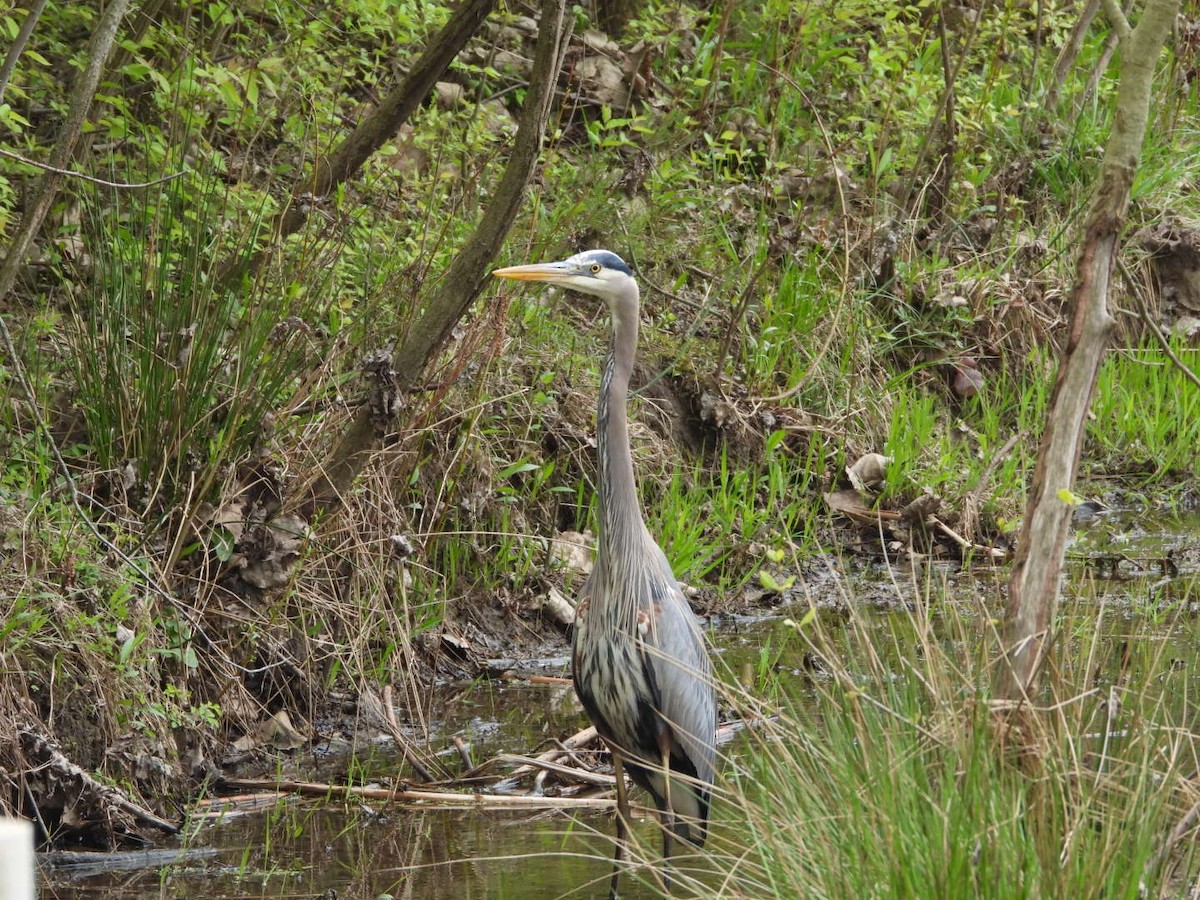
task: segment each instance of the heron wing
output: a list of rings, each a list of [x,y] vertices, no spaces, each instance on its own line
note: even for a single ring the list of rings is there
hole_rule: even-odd
[[[707,816],[708,796],[715,769],[715,733],[717,721],[716,701],[711,666],[700,625],[674,578],[655,579],[649,590],[651,624],[642,638],[644,666],[656,696],[656,704],[664,726],[670,729],[672,739],[671,769],[685,777],[672,786],[672,801],[677,811],[703,822]],[[695,797],[696,807],[692,810],[675,798],[680,788]]]
[[[699,623],[677,585],[669,584],[655,591],[655,605],[661,610],[644,639],[644,658],[657,693],[658,707],[666,724],[687,751],[698,777],[706,781],[712,781],[715,754],[716,702],[710,662]]]

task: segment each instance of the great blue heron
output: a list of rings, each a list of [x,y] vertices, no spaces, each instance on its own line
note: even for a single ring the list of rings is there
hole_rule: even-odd
[[[706,838],[715,756],[716,705],[710,663],[702,634],[664,554],[645,526],[638,498],[628,433],[627,393],[636,353],[639,322],[639,288],[630,269],[618,255],[605,250],[590,250],[558,262],[495,269],[493,276],[542,282],[597,296],[607,302],[612,321],[612,344],[602,375],[597,418],[599,539],[594,567],[578,598],[574,628],[573,681],[580,700],[612,754],[617,786],[617,843],[609,896],[615,897],[630,817],[623,770],[652,795],[663,821],[663,851],[668,864],[676,838],[699,848]]]

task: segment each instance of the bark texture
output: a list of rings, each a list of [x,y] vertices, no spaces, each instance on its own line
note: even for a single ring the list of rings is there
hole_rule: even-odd
[[[336,187],[354,177],[368,158],[392,138],[434,88],[456,56],[476,33],[495,4],[496,0],[464,0],[437,36],[414,65],[410,73],[385,99],[329,156],[318,159],[308,177],[294,187],[289,202],[277,215],[271,227],[272,247],[304,226],[312,206],[328,197]],[[242,278],[258,269],[270,251],[269,247],[251,256],[230,261],[222,268],[221,279],[226,286],[233,286]]]
[[[101,14],[88,46],[88,64],[75,83],[68,104],[68,112],[48,161],[49,166],[58,169],[66,169],[70,161],[114,43],[116,35],[129,4],[129,0],[112,0]],[[21,227],[14,238],[0,271],[0,310],[15,283],[21,265],[57,194],[63,174],[48,170],[41,178],[36,195],[24,215]]]
[[[386,371],[376,372],[381,382],[370,401],[360,406],[345,433],[340,437],[323,471],[299,500],[300,513],[309,519],[316,512],[333,510],[361,468],[380,435],[390,429],[393,410],[398,406],[389,397],[390,391],[409,389],[442,346],[454,325],[460,320],[481,291],[493,262],[523,202],[526,187],[537,161],[570,31],[564,28],[564,3],[560,0],[543,0],[538,41],[530,82],[513,152],[492,200],[472,234],[450,266],[404,344],[396,350]]]
[[[1073,506],[1064,493],[1074,488],[1090,401],[1114,323],[1108,308],[1109,286],[1150,113],[1155,65],[1179,8],[1179,0],[1149,0],[1136,29],[1130,29],[1114,0],[1104,0],[1105,11],[1121,38],[1122,59],[1116,111],[1096,190],[1086,220],[1072,299],[1072,318],[1068,340],[1055,383],[1038,454],[1034,478],[1011,576],[1004,634],[1005,664],[999,670],[998,696],[1019,704],[1035,693],[1037,677],[1046,656],[1059,595],[1059,581]]]

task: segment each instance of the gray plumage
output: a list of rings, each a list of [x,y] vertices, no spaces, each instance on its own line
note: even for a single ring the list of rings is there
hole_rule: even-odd
[[[613,755],[617,777],[618,841],[610,894],[615,897],[628,813],[622,769],[627,767],[635,782],[650,792],[664,820],[664,854],[669,860],[675,838],[701,847],[706,837],[711,789],[715,768],[716,705],[710,663],[701,631],[663,553],[645,526],[638,497],[628,434],[627,399],[638,339],[639,289],[630,269],[616,254],[594,249],[560,262],[505,268],[492,273],[499,277],[546,282],[603,298],[612,316],[612,344],[602,376],[597,420],[599,541],[595,565],[579,596],[574,627],[573,679],[578,696]]]

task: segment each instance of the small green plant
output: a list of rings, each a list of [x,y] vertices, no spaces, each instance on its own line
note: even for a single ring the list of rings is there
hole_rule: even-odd
[[[1140,469],[1139,474],[1148,480],[1157,480],[1166,475],[1194,475],[1200,471],[1200,391],[1160,349],[1156,347],[1109,354],[1101,370],[1092,405],[1094,418],[1088,430],[1089,446],[1097,459],[1127,460]],[[1176,355],[1195,372],[1200,365],[1200,352],[1177,338],[1171,344]]]
[[[309,346],[309,330],[292,306],[266,306],[240,287],[222,287],[217,271],[218,260],[237,246],[237,238],[222,227],[222,195],[214,193],[215,178],[175,179],[151,197],[124,207],[122,196],[112,195],[110,208],[93,219],[90,245],[96,247],[96,276],[84,282],[90,287],[72,297],[72,318],[66,331],[71,350],[68,357],[90,448],[101,467],[116,475],[130,495],[173,500],[188,494],[193,501],[208,498],[223,473],[270,438],[270,417],[296,382]],[[250,221],[242,252],[253,249],[257,221]]]
[[[1059,667],[1045,702],[1021,738],[988,699],[993,639],[987,609],[969,611],[927,599],[913,614],[889,616],[886,628],[852,611],[849,621],[825,622],[812,611],[786,628],[804,642],[816,674],[791,690],[769,691],[786,712],[749,729],[744,743],[729,753],[712,836],[703,859],[689,857],[676,867],[684,890],[714,897],[1134,897],[1195,877],[1198,861],[1190,841],[1174,843],[1167,837],[1191,803],[1192,742],[1185,684],[1190,678],[1156,640],[1136,641],[1136,652],[1112,652],[1112,636],[1085,597],[1069,610]],[[767,640],[752,667],[756,688],[786,676],[770,674],[779,649]],[[733,689],[728,702],[746,710],[763,710],[754,695]],[[1111,657],[1121,670],[1097,670],[1096,662]],[[932,605],[940,611],[935,620],[920,611]]]

